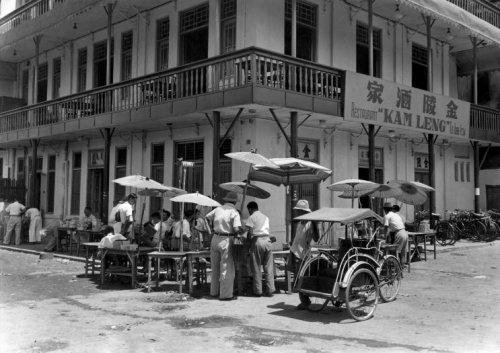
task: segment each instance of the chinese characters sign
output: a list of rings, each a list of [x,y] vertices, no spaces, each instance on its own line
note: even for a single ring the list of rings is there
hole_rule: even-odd
[[[346,72],[345,114],[343,119],[347,120],[386,126],[394,128],[400,127],[423,132],[456,137],[469,138],[470,105],[468,102],[391,82],[351,72]]]
[[[429,161],[428,154],[419,153],[415,153],[414,158],[414,166],[416,170],[419,170],[428,171],[429,167]]]

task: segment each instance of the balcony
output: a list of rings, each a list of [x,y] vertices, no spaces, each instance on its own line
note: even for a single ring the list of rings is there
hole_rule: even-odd
[[[477,17],[495,26],[500,28],[500,10],[495,6],[490,4],[486,1],[482,0],[447,0],[450,2],[462,8],[471,13]]]
[[[231,107],[252,104],[285,107],[336,116],[343,116],[344,72],[335,69],[256,48],[249,48],[243,50],[194,63],[188,65],[122,82],[108,86],[13,110],[0,114],[0,141],[5,142],[44,137],[102,127],[128,125],[132,127],[145,122],[225,107]]]
[[[66,0],[34,0],[23,5],[0,19],[0,34],[5,33],[25,23],[33,20],[38,18],[52,10],[57,6],[64,2]]]
[[[473,139],[495,142],[500,143],[500,111],[494,109],[471,104],[470,136],[472,140]]]

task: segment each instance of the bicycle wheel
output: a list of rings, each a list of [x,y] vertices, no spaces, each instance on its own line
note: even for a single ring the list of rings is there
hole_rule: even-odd
[[[366,268],[360,268],[354,272],[352,276],[349,279],[345,292],[345,298],[346,306],[351,317],[358,321],[366,320],[372,317],[378,303],[379,296],[378,283],[377,277],[373,271]]]
[[[475,241],[486,241],[488,233],[488,231],[486,225],[481,221],[476,221],[475,224],[476,229],[476,233],[477,233]]]
[[[379,288],[380,296],[384,302],[390,302],[395,300],[399,291],[402,274],[402,272],[400,264],[396,257],[392,255],[386,255],[383,259],[380,269],[379,280]]]
[[[477,233],[476,228],[473,222],[468,222],[464,224],[464,227],[462,232],[462,236],[463,238],[473,240],[477,238]]]
[[[454,234],[455,232],[450,222],[446,221],[440,221],[436,226],[436,238],[442,246],[449,245],[451,245],[455,243]]]

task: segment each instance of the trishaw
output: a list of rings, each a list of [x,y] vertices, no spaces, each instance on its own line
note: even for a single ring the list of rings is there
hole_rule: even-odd
[[[339,239],[339,249],[309,249],[302,261],[294,283],[294,291],[298,292],[302,303],[307,306],[309,310],[318,311],[326,308],[330,301],[337,308],[345,304],[350,316],[358,322],[372,317],[380,298],[387,302],[395,300],[399,290],[402,273],[401,265],[396,256],[389,254],[395,247],[377,239],[378,229],[371,231],[378,222],[382,223],[382,218],[369,209],[331,208],[322,208],[316,211],[295,218],[296,221],[309,221],[321,223],[319,244],[330,232],[334,224],[345,225],[345,239]],[[365,237],[358,237],[355,225],[361,222],[367,224]]]

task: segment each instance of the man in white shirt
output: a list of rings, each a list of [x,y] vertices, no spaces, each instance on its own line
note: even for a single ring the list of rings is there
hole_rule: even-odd
[[[87,230],[98,231],[99,229],[97,218],[92,214],[92,211],[90,207],[85,207],[84,212],[84,216],[81,221],[84,230]]]
[[[5,210],[9,215],[9,219],[7,224],[7,228],[4,240],[5,245],[10,245],[10,237],[13,230],[15,233],[15,245],[20,245],[21,241],[21,225],[22,215],[26,210],[25,206],[20,203],[15,199],[14,202],[8,205]]]
[[[394,239],[394,243],[396,246],[396,252],[402,265],[406,263],[406,259],[408,242],[408,235],[405,229],[404,223],[400,215],[394,212],[393,211],[393,207],[391,203],[387,202],[383,204],[384,216],[384,222],[383,226],[386,231],[386,236]]]
[[[30,223],[29,228],[29,241],[30,243],[41,242],[41,236],[40,232],[42,228],[42,220],[40,211],[35,207],[31,207],[25,212],[24,216],[28,219]]]
[[[110,212],[108,219],[108,225],[112,226],[114,230],[114,233],[120,233],[121,231],[121,222],[117,220],[117,213],[119,216],[119,207],[123,201],[115,201],[113,207]],[[118,215],[118,219],[120,218]]]
[[[274,279],[273,256],[271,249],[271,240],[269,236],[269,218],[259,211],[257,203],[252,201],[247,204],[247,208],[250,215],[246,222],[246,226],[251,240],[250,255],[253,278],[253,292],[255,296],[260,296],[263,294],[262,285],[262,267],[263,267],[266,286],[265,296],[272,296],[275,290]]]
[[[232,246],[234,242],[234,235],[241,234],[242,230],[240,216],[235,207],[238,198],[236,193],[230,191],[223,199],[225,204],[215,209],[206,215],[207,221],[213,225],[213,234],[211,245],[211,260],[212,272],[210,294],[212,296],[219,296],[219,300],[231,300],[236,298],[233,294],[235,273],[235,269],[232,251]]]
[[[135,193],[132,193],[127,196],[125,201],[118,206],[118,211],[120,215],[121,230],[120,233],[121,234],[129,239],[133,238],[132,229],[133,224],[134,220],[134,206],[136,202],[137,197]]]

